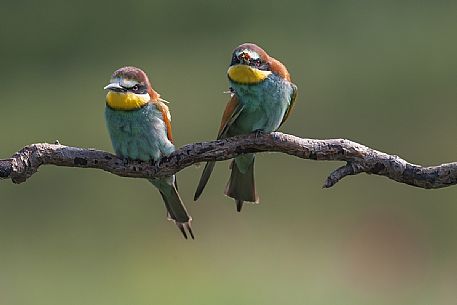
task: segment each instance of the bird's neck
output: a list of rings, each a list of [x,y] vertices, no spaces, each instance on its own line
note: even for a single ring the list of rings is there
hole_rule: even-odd
[[[270,71],[265,71],[261,70],[245,65],[234,65],[229,68],[227,73],[230,80],[237,83],[242,84],[257,84],[265,80],[271,73]]]
[[[126,111],[129,110],[133,110],[141,108],[147,104],[152,98],[147,94],[136,94],[129,92],[125,93],[109,91],[106,97],[106,104],[111,108],[115,110],[122,110]]]

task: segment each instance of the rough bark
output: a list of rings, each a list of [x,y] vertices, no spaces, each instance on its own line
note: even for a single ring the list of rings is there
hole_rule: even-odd
[[[327,140],[305,139],[282,133],[277,132],[269,134],[252,134],[234,137],[222,140],[190,144],[182,147],[169,156],[154,164],[121,159],[107,152],[94,149],[87,149],[47,143],[33,144],[25,147],[8,159],[0,160],[0,178],[10,179],[15,183],[24,182],[35,173],[41,165],[49,165],[86,168],[95,168],[104,170],[119,176],[139,178],[150,178],[171,175],[191,165],[201,162],[214,160],[219,161],[226,160],[244,153],[279,152],[305,159],[318,160],[345,161],[346,165],[339,167],[331,173],[324,183],[325,188],[331,187],[344,177],[361,173],[373,174],[387,177],[398,182],[425,189],[436,188],[441,188],[457,184],[457,162],[425,167],[409,163],[397,156],[384,153],[346,139],[331,139]]]

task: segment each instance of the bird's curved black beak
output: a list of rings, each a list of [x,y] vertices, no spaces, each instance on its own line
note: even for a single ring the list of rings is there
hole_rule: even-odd
[[[120,84],[116,82],[117,83],[111,83],[104,87],[104,90],[108,90],[116,92],[124,92],[126,91],[125,88],[123,88]]]

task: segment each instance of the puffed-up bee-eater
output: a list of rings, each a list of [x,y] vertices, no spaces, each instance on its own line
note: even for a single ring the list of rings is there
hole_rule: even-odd
[[[109,84],[103,88],[108,91],[106,96],[105,119],[112,143],[116,155],[127,160],[139,160],[147,162],[157,162],[164,156],[171,154],[175,149],[173,142],[171,126],[171,116],[168,107],[158,93],[154,91],[145,72],[135,67],[124,67],[115,71],[112,75]],[[176,175],[163,178],[148,179],[159,191],[165,204],[168,218],[176,224],[186,239],[187,237],[186,229],[192,238],[194,238],[190,225],[191,219],[182,201],[177,189]]]

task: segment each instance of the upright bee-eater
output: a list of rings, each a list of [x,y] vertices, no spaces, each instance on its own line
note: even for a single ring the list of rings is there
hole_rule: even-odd
[[[217,139],[221,139],[253,132],[274,132],[287,120],[296,98],[297,88],[291,81],[290,75],[283,64],[269,55],[260,47],[251,43],[246,43],[237,47],[233,52],[228,72],[231,97],[223,114]],[[235,199],[237,211],[241,211],[244,201],[258,203],[259,199],[255,189],[254,174],[254,165],[255,155],[251,153],[236,157],[231,164],[231,176],[225,190],[226,195]],[[216,162],[208,162],[204,169],[193,200],[198,199],[207,183]]]
[[[146,74],[141,69],[134,67],[123,67],[114,72],[108,85],[103,88],[108,91],[106,98],[105,119],[115,153],[122,158],[133,160],[139,160],[147,162],[154,161],[159,161],[161,157],[171,154],[175,149],[173,143],[171,125],[171,116],[168,108],[157,92],[153,90]],[[166,178],[148,179],[160,192],[166,207],[168,219],[174,221],[186,239],[187,238],[186,229],[194,239],[190,224],[191,219],[178,193],[175,174]]]

